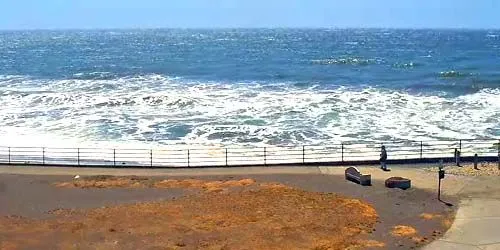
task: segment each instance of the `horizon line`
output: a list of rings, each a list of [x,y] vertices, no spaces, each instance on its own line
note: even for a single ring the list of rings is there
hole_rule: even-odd
[[[263,29],[272,30],[286,29],[291,30],[460,30],[477,31],[500,30],[500,27],[486,27],[482,28],[476,27],[379,27],[375,26],[359,27],[352,26],[326,27],[317,26],[319,27],[298,26],[282,27],[278,26],[272,27],[208,27],[199,26],[201,27],[99,27],[59,28],[0,28],[0,32],[11,31],[91,31],[89,30],[98,31],[121,30],[259,30],[265,30]]]

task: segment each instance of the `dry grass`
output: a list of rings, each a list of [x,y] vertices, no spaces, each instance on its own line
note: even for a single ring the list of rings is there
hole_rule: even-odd
[[[443,217],[443,215],[438,214],[422,213],[420,216],[420,218],[427,220],[439,219]]]
[[[249,186],[255,184],[255,180],[251,179],[232,180],[224,181],[209,181],[194,179],[179,180],[169,179],[158,181],[151,180],[146,178],[132,177],[97,176],[90,176],[68,182],[61,182],[55,183],[55,186],[62,188],[147,188],[145,187],[154,188],[191,188],[202,189],[208,191],[224,191],[231,187],[240,187]]]
[[[401,237],[405,237],[412,236],[416,234],[417,234],[417,230],[414,228],[410,226],[402,225],[396,225],[398,226],[394,226],[391,232],[392,235],[394,236]]]
[[[310,192],[304,191],[276,184],[262,184],[258,188],[227,192],[208,192],[167,202],[144,203],[106,207],[84,211],[56,210],[52,212],[55,218],[46,220],[35,220],[13,217],[0,218],[0,233],[1,249],[40,248],[59,249],[255,249],[337,249],[375,247],[383,247],[383,243],[372,241],[361,240],[361,235],[373,231],[378,216],[374,208],[366,203],[334,194]],[[254,183],[252,179],[225,182],[181,181],[171,181],[155,182],[160,187],[192,187],[208,189],[232,186],[247,186]],[[130,182],[144,184],[142,180],[130,180],[125,183],[121,180],[114,180],[105,185],[99,179],[92,186],[100,187],[108,185],[129,187]],[[89,182],[79,182],[73,187],[81,187]]]

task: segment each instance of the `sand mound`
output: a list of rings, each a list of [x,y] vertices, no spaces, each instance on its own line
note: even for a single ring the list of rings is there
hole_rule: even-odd
[[[220,193],[208,192],[171,201],[143,203],[77,211],[73,210],[53,210],[54,219],[42,220],[30,220],[23,218],[0,218],[0,235],[6,240],[3,244],[13,249],[21,246],[25,248],[74,249],[175,249],[179,248],[190,249],[342,249],[367,246],[382,247],[384,243],[359,239],[361,235],[372,231],[378,218],[377,213],[370,205],[360,201],[329,193],[308,192],[276,184],[263,185],[264,188]],[[250,178],[237,181],[206,182],[194,180],[173,181],[168,180],[157,183],[163,187],[174,186],[212,188],[254,184]],[[110,182],[116,185],[123,185],[123,182]]]

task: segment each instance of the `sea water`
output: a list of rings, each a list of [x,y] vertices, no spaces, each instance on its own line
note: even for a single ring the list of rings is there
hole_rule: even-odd
[[[81,146],[146,148],[173,145],[193,147],[197,145],[276,146],[327,145],[345,142],[418,141],[475,138],[498,138],[500,134],[500,30],[413,30],[365,29],[157,29],[144,30],[1,31],[0,36],[0,145],[5,146],[69,147]]]

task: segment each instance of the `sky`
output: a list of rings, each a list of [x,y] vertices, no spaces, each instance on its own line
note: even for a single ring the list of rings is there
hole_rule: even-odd
[[[219,28],[286,27],[369,28],[448,28],[491,29],[500,28],[500,0],[0,0],[0,29],[5,30],[36,29],[97,29],[120,28]]]

